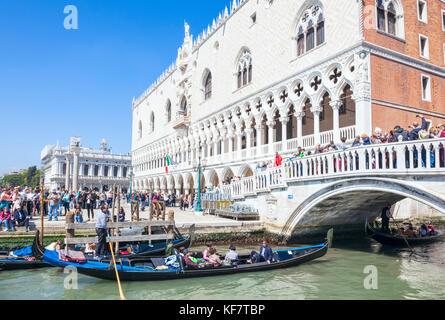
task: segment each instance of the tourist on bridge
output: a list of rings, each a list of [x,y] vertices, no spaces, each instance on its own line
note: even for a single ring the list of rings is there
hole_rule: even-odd
[[[269,247],[266,240],[263,240],[262,245],[260,248],[259,253],[255,252],[257,251],[252,251],[250,257],[250,262],[251,264],[258,263],[264,261],[268,263],[270,265],[273,257],[272,252],[272,250],[270,246]]]
[[[382,231],[388,233],[389,231],[389,226],[390,218],[392,217],[391,213],[390,209],[391,210],[392,205],[388,204],[385,208],[383,208],[381,216],[382,222]]]
[[[426,120],[423,116],[417,115],[416,118],[421,118],[422,121],[422,125],[419,125],[419,124],[416,120],[413,124],[413,126],[409,126],[412,130],[410,131],[408,136],[408,140],[412,141],[413,140],[418,140],[419,138],[419,132],[427,129],[427,124]]]
[[[400,125],[398,125],[394,127],[394,137],[395,141],[400,142],[404,141],[408,141],[409,139],[409,133],[408,131],[403,129]]]
[[[96,248],[96,254],[95,259],[100,259],[98,258],[104,257],[107,251],[107,223],[109,220],[111,215],[108,209],[108,204],[103,204],[100,211],[96,215],[96,232],[98,236],[98,242]]]
[[[280,167],[282,164],[282,158],[277,151],[276,153],[274,165],[274,167]]]

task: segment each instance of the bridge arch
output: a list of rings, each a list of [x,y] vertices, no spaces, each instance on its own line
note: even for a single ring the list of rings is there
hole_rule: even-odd
[[[319,190],[304,200],[291,214],[281,232],[284,237],[290,238],[294,232],[300,228],[306,228],[312,225],[323,226],[329,228],[336,225],[336,221],[342,221],[343,225],[346,220],[351,224],[364,224],[367,217],[371,221],[380,216],[382,208],[388,204],[393,205],[406,198],[410,198],[429,206],[445,215],[445,200],[443,196],[437,193],[394,178],[352,178],[337,181]]]

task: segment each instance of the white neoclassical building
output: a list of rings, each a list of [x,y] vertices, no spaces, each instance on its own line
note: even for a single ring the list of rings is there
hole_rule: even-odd
[[[188,194],[198,189],[198,175],[195,169],[200,149],[206,162],[205,170],[201,177],[202,186],[217,186],[231,176],[247,177],[254,174],[256,164],[266,159],[272,159],[277,151],[283,156],[294,154],[298,146],[310,150],[318,144],[325,145],[333,141],[337,144],[343,136],[350,142],[358,135],[372,133],[373,119],[390,109],[402,112],[413,108],[373,98],[371,71],[374,61],[390,61],[400,65],[438,73],[444,70],[373,43],[366,30],[372,27],[376,36],[402,42],[404,34],[403,0],[384,0],[389,14],[379,15],[382,1],[338,0],[234,0],[206,29],[195,37],[186,23],[184,41],[178,52],[176,61],[138,99],[133,99],[132,150],[136,190],[164,191]],[[177,163],[166,172],[166,155]],[[375,21],[379,17],[378,29],[369,25],[369,21]],[[371,10],[365,8],[366,3],[371,3]],[[380,28],[384,21],[386,28]]]
[[[95,149],[82,147],[80,143],[80,138],[76,137],[71,137],[71,145],[63,147],[58,144],[45,146],[41,153],[42,169],[44,173],[45,182],[44,187],[50,190],[65,189],[77,191],[87,188],[91,190],[95,189],[99,191],[111,189],[113,185],[120,186],[127,191],[130,185],[130,177],[131,155],[123,155],[113,154],[106,141],[102,140],[100,149]]]

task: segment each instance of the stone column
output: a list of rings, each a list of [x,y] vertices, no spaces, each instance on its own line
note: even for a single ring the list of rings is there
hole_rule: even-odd
[[[274,127],[276,123],[275,121],[268,121],[267,124],[269,132],[268,134],[269,138],[268,145],[269,145],[268,152],[269,154],[273,154],[273,145],[275,141],[274,132]]]
[[[230,133],[228,137],[229,139],[229,154],[233,152],[233,140],[234,136],[231,134]]]
[[[253,130],[250,128],[248,128],[245,130],[246,134],[246,155],[248,159],[251,155],[252,147],[252,134]]]
[[[65,155],[66,159],[66,170],[65,185],[65,189],[69,191],[71,191],[70,181],[71,167],[71,159],[72,155],[71,154],[67,154]]]
[[[261,147],[263,143],[263,127],[261,123],[256,125],[256,131],[257,137],[256,141],[257,149],[257,155],[260,154]]]
[[[287,139],[288,141],[287,132],[287,124],[289,120],[287,117],[283,117],[280,119],[282,126],[282,151],[285,152],[287,151]]]
[[[74,191],[78,191],[78,187],[79,169],[79,156],[80,150],[75,149],[74,151],[73,172],[73,183],[72,190]]]
[[[336,100],[338,101],[331,101],[330,104],[333,110],[333,123],[334,139],[334,143],[339,143],[340,139],[341,139],[340,134],[339,115],[339,109],[342,103],[340,100]]]
[[[370,71],[370,55],[367,51],[362,51],[355,57],[358,65],[357,84],[354,90],[352,99],[355,100],[356,108],[356,129],[357,135],[366,134],[369,136],[372,135],[372,109],[371,94]]]
[[[322,113],[322,108],[319,106],[311,108],[311,112],[313,113],[314,117],[314,135],[315,145],[320,144],[321,139],[320,138],[320,121],[319,119],[321,111]]]
[[[303,147],[303,125],[302,121],[305,115],[305,113],[303,112],[297,112],[296,111],[295,116],[297,120],[297,133],[298,145],[299,147]]]
[[[240,159],[242,158],[242,137],[243,131],[242,133],[241,129],[237,129],[236,133],[237,139],[237,158]]]

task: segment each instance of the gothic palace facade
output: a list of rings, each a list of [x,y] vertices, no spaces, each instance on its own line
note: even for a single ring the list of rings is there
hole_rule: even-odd
[[[198,190],[198,176],[196,169],[199,148],[205,161],[205,170],[201,177],[202,186],[220,186],[230,176],[246,177],[254,174],[257,163],[274,158],[275,151],[284,156],[293,154],[299,145],[307,150],[346,137],[349,141],[364,133],[370,135],[376,126],[388,131],[398,124],[407,128],[419,113],[432,120],[434,124],[445,123],[445,2],[441,0],[235,0],[202,33],[193,37],[186,23],[184,43],[178,50],[177,59],[141,97],[133,100],[132,157],[135,190],[161,191],[185,194]],[[167,155],[178,164],[170,167],[167,175],[165,168]]]

